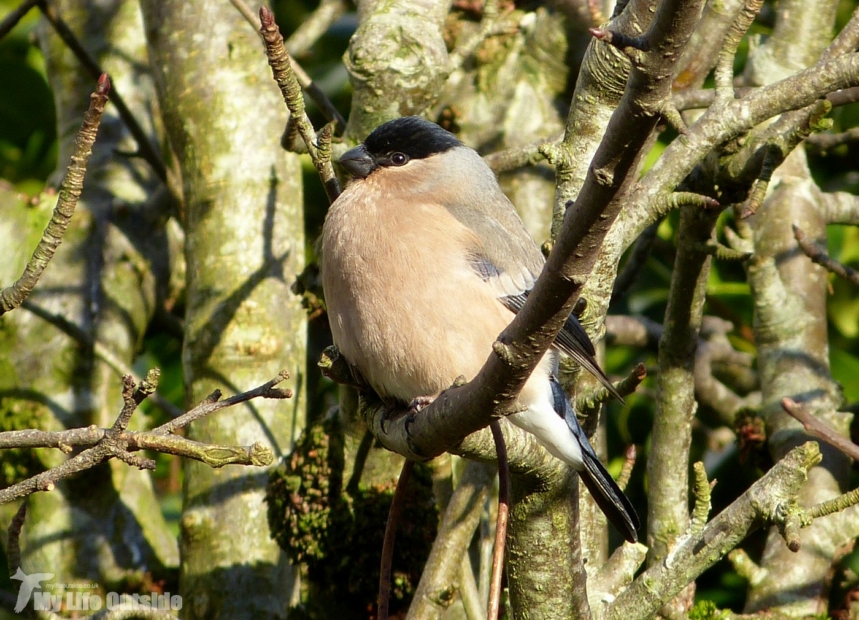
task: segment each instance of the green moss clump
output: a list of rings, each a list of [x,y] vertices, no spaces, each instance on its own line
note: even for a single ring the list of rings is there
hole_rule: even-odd
[[[730,617],[731,612],[724,610],[719,610],[714,602],[709,600],[702,600],[697,602],[689,612],[688,616],[689,620],[726,620]]]
[[[272,474],[267,492],[268,518],[272,535],[292,561],[306,564],[314,596],[354,614],[359,609],[364,617],[374,607],[377,595],[381,552],[385,526],[396,484],[358,485],[356,490],[348,491],[343,488],[344,462],[341,431],[335,418],[305,430],[293,451]],[[398,528],[394,554],[391,611],[406,608],[413,595],[437,531],[438,513],[433,497],[431,477],[427,467],[417,465],[407,486],[403,513]],[[308,607],[301,610],[302,617],[323,617]]]

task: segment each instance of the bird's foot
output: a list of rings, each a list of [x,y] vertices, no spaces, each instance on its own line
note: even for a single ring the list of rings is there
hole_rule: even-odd
[[[412,400],[409,405],[410,413],[418,413],[425,408],[431,404],[435,399],[435,397],[429,396],[421,396]]]

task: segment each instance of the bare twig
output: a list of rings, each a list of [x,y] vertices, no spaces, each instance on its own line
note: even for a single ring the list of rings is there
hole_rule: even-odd
[[[781,403],[784,410],[802,424],[805,429],[809,434],[822,440],[836,448],[854,460],[859,460],[859,446],[840,435],[823,422],[814,416],[801,404],[789,398],[784,398]]]
[[[470,563],[468,549],[483,514],[495,476],[496,468],[473,461],[466,461],[465,466],[445,510],[409,610],[409,618],[433,618],[442,615],[450,600],[450,593],[456,590],[458,583],[470,620],[486,620],[487,589],[478,588]],[[482,577],[490,562],[481,555],[479,563]],[[489,539],[488,533],[483,533],[480,537],[481,543]]]
[[[173,433],[177,429],[185,426],[195,420],[206,416],[221,409],[259,397],[277,399],[291,398],[293,394],[292,390],[273,387],[290,377],[287,370],[282,370],[275,378],[256,388],[220,401],[220,394],[212,395],[196,407],[181,416],[154,429],[150,432],[157,434],[164,434]]]
[[[733,82],[733,68],[734,60],[740,41],[754,20],[762,5],[764,0],[747,0],[747,1],[732,25],[726,37],[719,55],[714,72],[715,90],[716,99],[732,99],[734,95]]]
[[[158,371],[151,371],[146,381],[137,386],[129,375],[123,378],[124,386],[123,391],[124,407],[111,428],[102,430],[94,426],[58,432],[48,432],[31,430],[0,433],[0,448],[17,447],[56,447],[67,453],[72,451],[72,446],[91,446],[56,467],[36,475],[0,491],[0,505],[39,491],[52,491],[60,480],[93,467],[113,458],[118,458],[129,465],[143,469],[154,469],[155,463],[150,459],[133,455],[131,452],[144,449],[193,458],[214,467],[230,464],[265,466],[273,461],[272,451],[258,443],[248,447],[238,447],[204,444],[168,434],[169,432],[218,409],[256,397],[283,398],[292,393],[287,390],[278,390],[271,387],[283,378],[285,372],[266,384],[220,403],[205,402],[187,414],[151,431],[131,432],[125,430],[132,414],[140,403],[157,388]]]
[[[794,224],[793,227],[794,235],[800,247],[803,251],[813,262],[822,266],[829,271],[847,280],[856,285],[859,285],[859,272],[833,259],[821,248],[815,243],[807,237],[803,230]]]
[[[39,0],[24,0],[23,2],[6,16],[0,24],[0,40],[7,35],[33,7],[35,7]]]
[[[349,11],[349,4],[344,0],[322,0],[317,7],[296,29],[286,41],[286,46],[292,56],[298,56],[307,52],[326,31],[343,15]],[[334,117],[341,123],[341,128],[345,126],[342,118]],[[336,112],[332,104],[331,108]]]
[[[20,535],[25,521],[27,509],[27,501],[25,500],[21,505],[10,523],[7,530],[8,535],[6,547],[7,549],[7,559],[9,574],[11,576],[15,574],[20,567],[21,560],[20,541]]]
[[[621,491],[625,490],[629,482],[637,457],[637,450],[635,444],[630,444],[627,448],[623,465],[620,473],[616,481],[618,487]]]
[[[474,573],[468,553],[462,555],[460,582],[460,593],[467,620],[483,620],[486,616],[487,612],[481,598]]]
[[[146,379],[139,382],[136,386],[133,377],[127,375],[123,377],[123,388],[122,393],[124,405],[119,415],[112,426],[112,430],[120,432],[126,430],[133,414],[141,403],[156,390],[160,375],[160,369],[151,369],[148,373]]]
[[[404,464],[397,483],[386,525],[383,544],[380,571],[377,620],[388,620],[394,546],[397,526],[399,522],[405,497],[405,489],[413,469],[415,461],[407,459]]]
[[[111,96],[111,100],[115,106],[119,115],[136,141],[138,150],[136,154],[148,163],[159,179],[166,185],[168,184],[166,168],[162,158],[139,123],[114,86]],[[60,37],[94,79],[98,79],[105,73],[97,62],[90,54],[53,6],[45,0],[39,0],[38,5],[43,14]]]
[[[767,571],[754,562],[745,550],[738,548],[730,552],[727,556],[737,574],[749,581],[751,585],[756,585],[766,575]]]
[[[261,24],[260,31],[264,40],[267,54],[274,78],[280,88],[283,98],[294,120],[323,183],[329,202],[333,202],[341,192],[331,162],[319,157],[319,139],[306,113],[300,85],[291,64],[291,58],[286,49],[278,27],[270,10],[262,6],[259,13]]]
[[[341,130],[346,126],[345,120],[324,92],[320,89],[296,60],[294,56],[305,52],[328,28],[339,16],[346,12],[347,7],[343,0],[323,0],[314,12],[284,44],[289,53],[291,67],[301,87],[316,104],[328,121],[333,121],[339,124]],[[244,0],[231,0],[232,4],[236,7],[248,23],[260,34],[260,21]]]
[[[546,158],[542,151],[549,144],[553,144],[559,141],[560,138],[553,140],[543,140],[519,147],[515,147],[491,153],[484,157],[485,163],[497,174],[514,170],[528,166],[534,165]]]
[[[601,385],[592,391],[584,391],[580,394],[576,394],[574,408],[585,415],[588,416],[600,406],[613,400],[616,397]],[[615,384],[616,391],[623,397],[633,394],[646,377],[647,373],[644,365],[639,362],[625,378]]]
[[[0,316],[20,306],[32,291],[60,244],[73,215],[81,193],[87,164],[105,106],[110,88],[110,81],[105,73],[98,78],[96,90],[91,96],[91,101],[76,139],[74,153],[60,188],[57,204],[43,235],[23,273],[16,283],[0,292]]]
[[[818,518],[839,512],[859,503],[859,488],[829,500],[820,503],[806,510],[808,515],[812,519]]]
[[[499,474],[499,496],[494,550],[492,564],[492,575],[487,616],[488,620],[497,620],[500,616],[501,587],[503,574],[504,558],[510,502],[510,475],[505,441],[498,420],[491,422],[490,427],[496,446]]]

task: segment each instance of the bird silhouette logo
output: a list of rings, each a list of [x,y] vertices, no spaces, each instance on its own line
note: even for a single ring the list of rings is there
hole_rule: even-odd
[[[26,575],[19,566],[16,572],[11,578],[22,581],[19,591],[16,604],[14,611],[19,614],[24,608],[31,597],[34,589],[40,586],[42,581],[53,579],[54,573],[35,573],[31,575]]]

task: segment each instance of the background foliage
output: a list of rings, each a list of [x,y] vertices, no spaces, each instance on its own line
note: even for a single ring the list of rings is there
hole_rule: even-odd
[[[44,190],[57,163],[57,126],[52,96],[45,75],[45,64],[37,46],[30,44],[39,18],[35,10],[9,35],[0,41],[0,182],[33,199]],[[659,224],[650,256],[628,294],[611,306],[611,314],[640,314],[659,322],[664,318],[675,257],[679,214],[675,211]],[[830,335],[830,358],[833,377],[841,384],[848,402],[859,402],[859,296],[851,284],[831,276],[827,307]],[[756,451],[744,461],[736,445],[720,443],[723,438],[698,423],[691,460],[705,460],[711,478],[719,480],[713,492],[713,514],[728,505],[771,465],[765,451]],[[752,299],[743,266],[736,262],[716,261],[709,277],[705,314],[721,317],[734,327],[728,338],[736,349],[754,354]],[[341,57],[358,22],[354,13],[341,18],[299,61],[342,112],[348,111],[351,91]],[[653,382],[651,378],[623,405],[614,402],[608,406],[609,453],[622,455],[624,446],[632,443],[643,448],[641,462],[645,462],[653,413]],[[162,369],[161,393],[178,406],[183,406],[181,342],[168,332],[151,327],[136,365],[139,371],[156,365]],[[859,141],[822,152],[809,149],[809,160],[815,180],[826,191],[859,192]],[[742,608],[746,585],[725,560],[701,577],[696,597],[739,612]],[[329,342],[323,316],[311,320],[308,378],[311,417],[319,421],[336,399],[336,389],[313,368],[320,351]],[[306,256],[313,261],[327,202],[308,158],[304,160]],[[830,255],[847,265],[859,269],[859,228],[844,226],[828,226]],[[181,474],[171,458],[161,457],[156,475],[164,510],[175,526]],[[849,590],[859,587],[859,551],[845,555],[833,581],[832,608],[840,608]],[[608,346],[606,367],[609,374],[622,375],[638,361],[655,368],[656,355],[634,348]],[[296,29],[315,7],[315,3],[298,0],[280,0],[273,5],[285,36]],[[39,466],[30,459],[4,452],[0,472],[5,482]],[[859,127],[859,103],[836,108],[831,114],[836,132]],[[628,493],[642,515],[647,481],[643,466],[634,471]],[[772,27],[775,7],[767,3],[751,32],[765,37]],[[852,0],[841,0],[838,10],[838,28],[844,25],[858,4]],[[766,532],[760,531],[744,545],[754,557],[762,551]],[[654,148],[649,159],[654,160],[674,135],[667,133]],[[0,17],[19,4],[13,0],[0,0]],[[619,473],[623,460],[619,457],[608,464],[613,475]],[[311,104],[310,113],[317,127],[322,124],[322,115]],[[727,212],[719,219],[719,235],[732,218]],[[741,49],[735,70],[742,71],[746,51]],[[149,406],[146,412],[157,419],[164,414]],[[854,422],[853,440],[859,439],[859,429]],[[854,470],[851,489],[859,483]],[[532,7],[529,2],[518,2],[522,9]],[[716,413],[701,410],[703,419]],[[468,12],[464,1],[459,9]],[[570,92],[575,80],[568,80]]]

